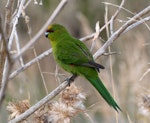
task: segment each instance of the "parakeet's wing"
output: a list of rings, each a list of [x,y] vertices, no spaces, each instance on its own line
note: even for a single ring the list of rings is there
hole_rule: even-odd
[[[96,69],[98,72],[99,70],[99,68],[104,69],[104,67],[103,66],[99,64],[94,62],[92,54],[90,52],[86,46],[82,42],[75,39],[72,39],[75,41],[66,41],[62,42],[59,44],[57,44],[58,49],[57,53],[61,55],[58,56],[58,60],[59,60],[65,64],[70,64],[84,66],[88,67],[92,67]],[[62,43],[64,43],[69,43],[66,45]]]

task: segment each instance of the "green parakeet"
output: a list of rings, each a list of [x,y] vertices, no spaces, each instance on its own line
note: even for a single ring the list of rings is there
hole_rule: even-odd
[[[52,24],[54,25],[50,25],[45,33],[45,36],[50,40],[53,52],[54,57],[58,64],[65,70],[73,74],[72,78],[73,78],[79,75],[84,76],[97,90],[110,106],[112,106],[116,111],[121,110],[120,108],[108,91],[98,76],[98,72],[100,71],[100,68],[103,69],[105,68],[101,65],[95,62],[92,55],[86,45],[79,40],[71,36],[65,28],[61,25],[57,24]]]

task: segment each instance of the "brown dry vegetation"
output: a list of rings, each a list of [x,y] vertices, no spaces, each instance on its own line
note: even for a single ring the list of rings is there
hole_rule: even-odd
[[[86,96],[84,103],[85,107],[84,111],[80,111],[73,116],[71,116],[71,122],[76,123],[90,122],[97,123],[101,122],[104,123],[150,123],[150,93],[149,72],[148,72],[150,60],[150,26],[149,28],[150,23],[148,20],[147,22],[138,26],[119,36],[110,47],[111,52],[116,52],[117,54],[102,56],[95,60],[105,66],[105,70],[101,70],[100,77],[103,81],[122,109],[123,112],[116,113],[101,97],[86,79],[80,77],[75,80],[75,84],[79,87]],[[70,75],[57,66],[51,53],[48,56],[21,72],[16,76],[9,80],[5,94],[6,92],[0,111],[0,123],[8,122],[7,121],[9,114],[6,108],[11,101],[16,102],[27,99],[30,100],[30,105],[33,105],[53,90]],[[110,2],[116,5],[121,5],[119,0],[110,1],[90,0],[81,1],[77,0],[68,0],[67,4],[56,17],[53,23],[63,24],[70,32],[74,37],[80,38],[92,34],[95,30],[95,25],[98,20],[102,27],[105,23],[105,15],[106,11],[104,2]],[[26,16],[20,15],[16,27],[20,49],[26,45],[29,40],[33,38],[46,22],[60,1],[58,0],[43,0],[43,5],[35,4],[32,0],[23,12]],[[27,50],[22,56],[23,61],[23,65],[27,63],[45,51],[51,48],[49,41],[45,37],[43,31],[43,34],[34,45]],[[150,5],[149,0],[138,0],[136,1],[126,1],[123,7],[135,14],[139,12]],[[134,15],[122,9],[114,22],[114,31],[116,30],[130,18]],[[96,39],[96,45],[92,53],[94,54],[107,40],[106,30],[100,33],[101,40]],[[6,22],[5,23],[6,7],[7,0],[1,0],[0,11],[3,29]],[[112,5],[108,5],[108,18],[109,20],[118,8]],[[22,66],[20,60],[16,60],[10,73],[12,73]],[[1,63],[0,70],[0,80],[2,79],[3,65],[2,63],[4,59],[2,50],[1,49],[0,62]],[[11,52],[14,52],[10,55],[14,55],[18,52],[16,49],[17,45],[15,37],[12,44]],[[10,33],[6,34],[9,38],[13,24],[12,15],[10,26]],[[90,48],[92,44],[92,39],[84,43]],[[17,1],[15,1],[12,13],[17,9]],[[58,95],[57,97],[50,101],[60,100],[61,96]],[[28,122],[32,122],[35,117],[29,117]],[[148,14],[144,16],[150,17],[150,10]],[[2,46],[1,36],[0,38],[0,45]],[[36,122],[42,122],[41,119],[38,121],[36,118]],[[40,109],[45,111],[45,109],[43,107]],[[106,53],[110,51],[107,48]],[[143,77],[143,75],[147,70],[147,72]],[[53,109],[52,107],[47,109]]]

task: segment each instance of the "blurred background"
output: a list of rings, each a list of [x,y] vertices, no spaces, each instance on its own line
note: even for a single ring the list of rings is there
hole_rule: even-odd
[[[150,123],[150,105],[147,109],[143,108],[145,100],[150,102],[150,94],[149,73],[144,76],[141,81],[139,81],[142,76],[150,67],[149,62],[150,64],[150,31],[145,24],[141,24],[141,25],[120,36],[111,46],[110,48],[112,52],[117,52],[117,54],[111,55],[111,62],[110,60],[110,56],[102,56],[95,61],[102,64],[106,68],[100,72],[100,77],[112,95],[115,95],[115,99],[123,110],[124,113],[119,112],[116,116],[115,112],[101,97],[88,81],[81,77],[79,77],[75,80],[75,84],[83,90],[87,97],[85,104],[87,108],[87,114],[89,114],[94,123],[116,123],[116,117],[118,118],[120,123]],[[9,101],[17,101],[30,98],[31,104],[32,106],[46,95],[42,77],[41,75],[43,75],[49,93],[50,92],[55,89],[64,79],[70,75],[70,74],[62,70],[56,63],[53,58],[52,53],[39,62],[39,64],[34,64],[11,80],[9,82],[3,106],[0,112],[0,123],[6,122],[8,118],[8,112],[6,111],[6,107]],[[105,15],[105,4],[102,2],[108,2],[119,5],[121,1],[119,0],[83,0],[85,1],[77,0],[68,0],[67,4],[54,21],[54,23],[58,23],[64,25],[74,37],[79,38],[89,35],[95,31],[95,25],[97,21],[100,21],[100,26],[103,26],[105,23],[104,19]],[[32,0],[24,11],[29,20],[28,24],[25,23],[25,19],[23,16],[18,19],[17,29],[20,46],[23,47],[42,27],[46,22],[60,1],[61,0],[42,0],[43,5],[39,5],[41,1],[37,1],[38,5]],[[23,54],[23,59],[24,65],[45,51],[51,48],[48,38],[47,40],[43,34],[33,47]],[[123,7],[135,14],[147,7],[150,3],[150,0],[138,0],[134,1],[127,1]],[[133,15],[127,11],[121,10],[121,11],[115,22],[114,28],[116,30]],[[105,29],[99,36],[104,40],[97,40],[97,44],[92,53],[94,54],[107,40],[106,31]],[[87,117],[82,113],[77,115],[72,119],[72,123],[78,123],[89,122]],[[6,10],[5,6],[7,1],[5,0],[1,0],[0,12],[4,20]],[[109,20],[117,8],[113,6],[108,6],[108,18]],[[19,68],[20,66],[19,62],[16,62],[12,72]],[[89,49],[92,43],[92,40],[85,42]],[[17,0],[13,8],[16,9]],[[112,66],[113,76],[111,76],[111,68]],[[12,51],[16,47],[15,42]],[[146,25],[150,25],[149,21]],[[57,100],[58,96],[54,99]],[[56,74],[57,71],[60,74]],[[41,73],[39,67],[40,65]]]

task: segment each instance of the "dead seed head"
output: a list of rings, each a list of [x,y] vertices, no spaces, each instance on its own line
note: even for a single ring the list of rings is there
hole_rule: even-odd
[[[141,99],[141,102],[139,104],[139,112],[144,115],[146,116],[150,114],[150,95],[143,95]]]
[[[64,90],[61,94],[61,101],[69,105],[76,106],[74,105],[80,102],[83,103],[86,97],[85,96],[82,92],[81,94],[81,89],[80,89],[76,86],[74,85],[76,84],[72,84]]]
[[[85,98],[84,94],[82,94],[80,89],[79,89],[73,84],[72,84],[64,90],[61,94],[61,96],[58,102],[54,102],[49,104],[50,105],[49,107],[50,109],[46,115],[45,120],[49,123],[70,123],[72,117],[73,117],[80,112],[84,111],[85,109],[85,107],[83,103]]]
[[[70,118],[74,116],[76,114],[76,110],[72,107],[65,104],[65,103],[60,102],[56,102],[54,103],[53,103],[50,111],[49,112],[49,116],[48,117],[49,121],[51,121],[53,123],[69,123],[70,122]]]
[[[32,120],[31,121],[34,123],[34,122],[39,123],[69,123],[71,122],[71,118],[75,116],[77,114],[84,111],[85,110],[84,101],[86,97],[85,96],[82,92],[81,94],[81,90],[73,84],[72,84],[64,90],[61,94],[60,99],[57,101],[48,103],[45,105],[44,105],[32,115],[28,118],[28,121]],[[12,119],[16,117],[28,109],[30,106],[29,100],[22,100],[24,101],[14,102],[10,102],[7,107],[7,109],[10,113],[10,119]]]
[[[24,112],[28,109],[29,109],[30,105],[28,98],[27,100],[23,100],[18,102],[10,102],[8,103],[7,110],[8,110],[10,114],[9,119],[12,119],[16,117]]]

